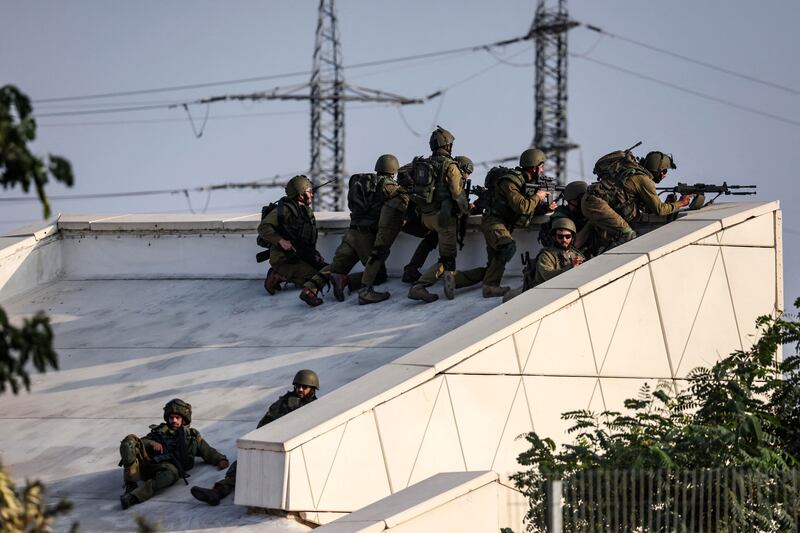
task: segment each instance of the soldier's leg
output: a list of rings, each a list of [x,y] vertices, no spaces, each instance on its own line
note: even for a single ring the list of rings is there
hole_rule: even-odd
[[[617,212],[612,209],[606,201],[591,194],[588,194],[583,197],[581,204],[581,209],[584,216],[588,219],[588,223],[593,226],[593,233],[599,247],[608,248],[634,238],[636,234],[630,226]]]
[[[462,271],[456,271],[454,276],[455,280],[455,288],[463,288],[475,285],[482,282],[487,269],[484,266]]]
[[[192,487],[190,492],[195,498],[212,506],[218,505],[221,499],[225,498],[234,491],[235,485],[237,465],[237,461],[234,461],[227,470],[224,478],[216,482],[210,490],[202,487],[196,486]]]
[[[446,270],[446,266],[450,266],[455,270],[455,259],[457,251],[457,245],[455,241],[456,229],[456,225],[453,223],[451,228],[439,226],[439,215],[435,213],[431,214],[422,215],[422,223],[430,230],[438,234],[439,243],[439,261],[430,267],[419,279],[416,284],[424,287],[428,287],[436,283]],[[447,261],[447,265],[442,264]]]
[[[129,494],[137,501],[131,503],[141,503],[151,498],[158,492],[174,484],[179,478],[179,474],[177,468],[173,465],[169,463],[160,463],[156,469],[153,477],[139,484],[140,485]]]
[[[385,272],[385,262],[389,255],[391,247],[402,228],[408,200],[399,196],[386,202],[381,210],[377,232],[370,255],[366,263],[362,281],[363,287],[368,288],[378,284],[379,275],[381,271]]]
[[[417,281],[421,275],[420,270],[423,266],[429,255],[438,245],[439,238],[437,232],[427,231],[424,236],[417,246],[408,264],[404,268],[403,281],[410,283]]]
[[[510,232],[504,224],[487,220],[482,225],[482,230],[487,243],[487,250],[488,262],[485,276],[483,281],[484,287],[484,295],[488,297],[495,296],[502,296],[508,289],[500,287],[506,264],[516,255],[516,245]]]
[[[141,479],[141,462],[144,457],[144,448],[138,436],[132,434],[125,437],[120,444],[120,455],[121,459],[119,464],[123,467],[123,479],[125,492],[129,492],[135,488],[137,484]]]

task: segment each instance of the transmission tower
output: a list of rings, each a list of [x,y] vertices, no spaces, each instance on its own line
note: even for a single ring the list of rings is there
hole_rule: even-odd
[[[569,141],[567,127],[567,31],[580,23],[569,19],[566,6],[566,0],[557,0],[557,6],[549,6],[547,0],[538,0],[535,17],[528,36],[536,41],[535,74],[535,106],[533,146],[542,149],[548,156],[545,172],[556,177],[559,184],[565,184],[567,180],[567,152],[578,146]]]
[[[310,150],[311,154],[310,171],[312,179],[318,183],[334,180],[331,185],[318,191],[314,202],[317,209],[334,211],[343,209],[345,193],[343,178],[345,173],[344,158],[345,154],[344,145],[345,126],[344,117],[345,108],[343,96],[345,87],[343,78],[341,48],[334,0],[320,0],[318,14],[310,89],[311,117]]]

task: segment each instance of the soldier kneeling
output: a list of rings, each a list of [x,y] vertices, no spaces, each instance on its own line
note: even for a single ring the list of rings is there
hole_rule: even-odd
[[[125,492],[120,498],[123,509],[150,499],[159,491],[172,485],[179,479],[187,478],[186,472],[194,466],[194,456],[200,456],[206,462],[222,469],[229,467],[228,459],[208,444],[196,429],[190,427],[192,411],[191,405],[179,399],[172,399],[164,407],[164,423],[150,426],[150,432],[144,437],[140,438],[135,435],[128,435],[121,441],[120,448],[121,461],[119,465],[124,467],[123,477]]]

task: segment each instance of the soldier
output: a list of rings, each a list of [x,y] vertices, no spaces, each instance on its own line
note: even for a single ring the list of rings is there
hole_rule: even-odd
[[[543,169],[546,158],[544,152],[538,149],[527,149],[520,156],[519,166],[495,177],[491,177],[492,171],[487,175],[488,205],[482,217],[481,228],[487,243],[488,264],[483,282],[482,292],[484,297],[502,297],[510,288],[500,285],[506,264],[515,256],[516,246],[512,233],[517,225],[527,225],[531,217],[552,211],[557,207],[556,203],[547,201],[548,191],[526,186],[535,183],[543,174]],[[535,191],[532,195],[530,189]]]
[[[427,288],[436,283],[440,278],[444,278],[444,292],[448,299],[454,299],[457,243],[458,216],[469,212],[468,201],[464,190],[463,175],[457,164],[451,157],[454,136],[448,131],[439,126],[431,135],[429,143],[432,153],[429,158],[418,158],[414,160],[412,169],[414,182],[413,197],[421,212],[423,225],[438,234],[440,256],[438,262],[422,275],[411,287],[408,294],[408,298],[429,303],[438,299],[438,295],[429,293]]]
[[[192,411],[191,405],[179,399],[172,399],[164,407],[164,423],[150,426],[150,433],[141,438],[131,434],[121,440],[120,449],[121,460],[119,465],[124,467],[123,477],[125,492],[120,498],[122,509],[148,500],[157,492],[174,484],[178,479],[187,477],[185,473],[194,466],[194,457],[198,456],[221,470],[229,466],[227,458],[208,444],[196,429],[190,427]]]
[[[326,265],[322,257],[316,249],[317,235],[317,228],[312,206],[313,191],[311,183],[306,176],[296,175],[288,183],[285,189],[286,195],[277,202],[269,206],[269,211],[259,224],[258,231],[259,238],[270,250],[269,258],[271,266],[264,283],[265,289],[271,295],[282,288],[281,284],[288,281],[300,286],[309,280]]]
[[[385,200],[391,196],[397,187],[394,177],[400,167],[397,158],[391,154],[384,154],[379,157],[375,165],[375,173],[355,174],[350,178],[348,192],[348,206],[350,210],[350,226],[335,254],[331,264],[324,267],[306,283],[300,295],[301,299],[311,306],[321,305],[323,301],[319,294],[320,289],[331,280],[335,298],[339,301],[345,301],[345,288],[351,289],[362,284],[363,279],[361,275],[354,275],[348,280],[348,275],[357,262],[361,261],[366,265],[373,249],[378,231],[379,219]],[[386,272],[384,267],[378,269],[374,278],[370,279],[367,292],[383,295],[389,293],[376,293],[371,286],[386,280]]]
[[[550,221],[542,225],[540,231],[539,240],[545,248],[554,244],[551,236],[552,222],[560,218],[569,218],[574,222],[577,230],[573,246],[586,254],[584,247],[591,247],[590,238],[590,229],[587,224],[587,220],[583,215],[581,211],[581,201],[588,188],[588,184],[583,181],[573,181],[566,185],[561,194],[561,198],[564,202],[556,208],[550,216]]]
[[[297,372],[293,380],[294,388],[283,395],[276,401],[272,403],[257,425],[257,429],[317,399],[316,392],[319,388],[319,380],[317,374],[312,370],[304,369]],[[212,506],[218,505],[221,500],[233,492],[235,488],[237,461],[234,461],[226,473],[224,479],[216,482],[211,489],[195,486],[191,487],[191,493],[195,498]]]
[[[680,208],[689,205],[693,195],[683,195],[678,201],[662,203],[657,193],[656,184],[662,181],[670,169],[677,169],[672,156],[656,151],[648,153],[646,157],[635,160],[629,151],[609,153],[596,163],[595,168],[599,181],[591,184],[581,203],[581,210],[591,225],[593,236],[597,241],[598,247],[608,249],[628,241],[636,237],[636,233],[629,225],[639,219],[643,211],[662,216],[672,214]]]
[[[544,248],[536,257],[535,274],[531,286],[537,285],[583,263],[585,259],[582,253],[573,246],[573,242],[576,232],[576,226],[572,220],[564,217],[552,222],[551,234],[554,242],[553,246]]]

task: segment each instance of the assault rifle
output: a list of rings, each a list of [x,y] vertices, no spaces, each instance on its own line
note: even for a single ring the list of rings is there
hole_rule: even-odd
[[[562,191],[564,187],[557,184],[556,178],[545,176],[539,176],[535,182],[526,183],[526,192],[530,198],[538,191],[543,190],[547,192],[549,201],[551,202],[555,200],[556,195]]]
[[[679,182],[673,187],[656,187],[660,194],[667,192],[672,194],[705,196],[703,195],[717,193],[711,200],[704,203],[703,205],[711,205],[720,195],[756,195],[756,190],[741,190],[744,189],[756,189],[757,185],[728,185],[726,181],[719,185],[701,183],[689,184]],[[698,210],[702,205],[694,207]]]

